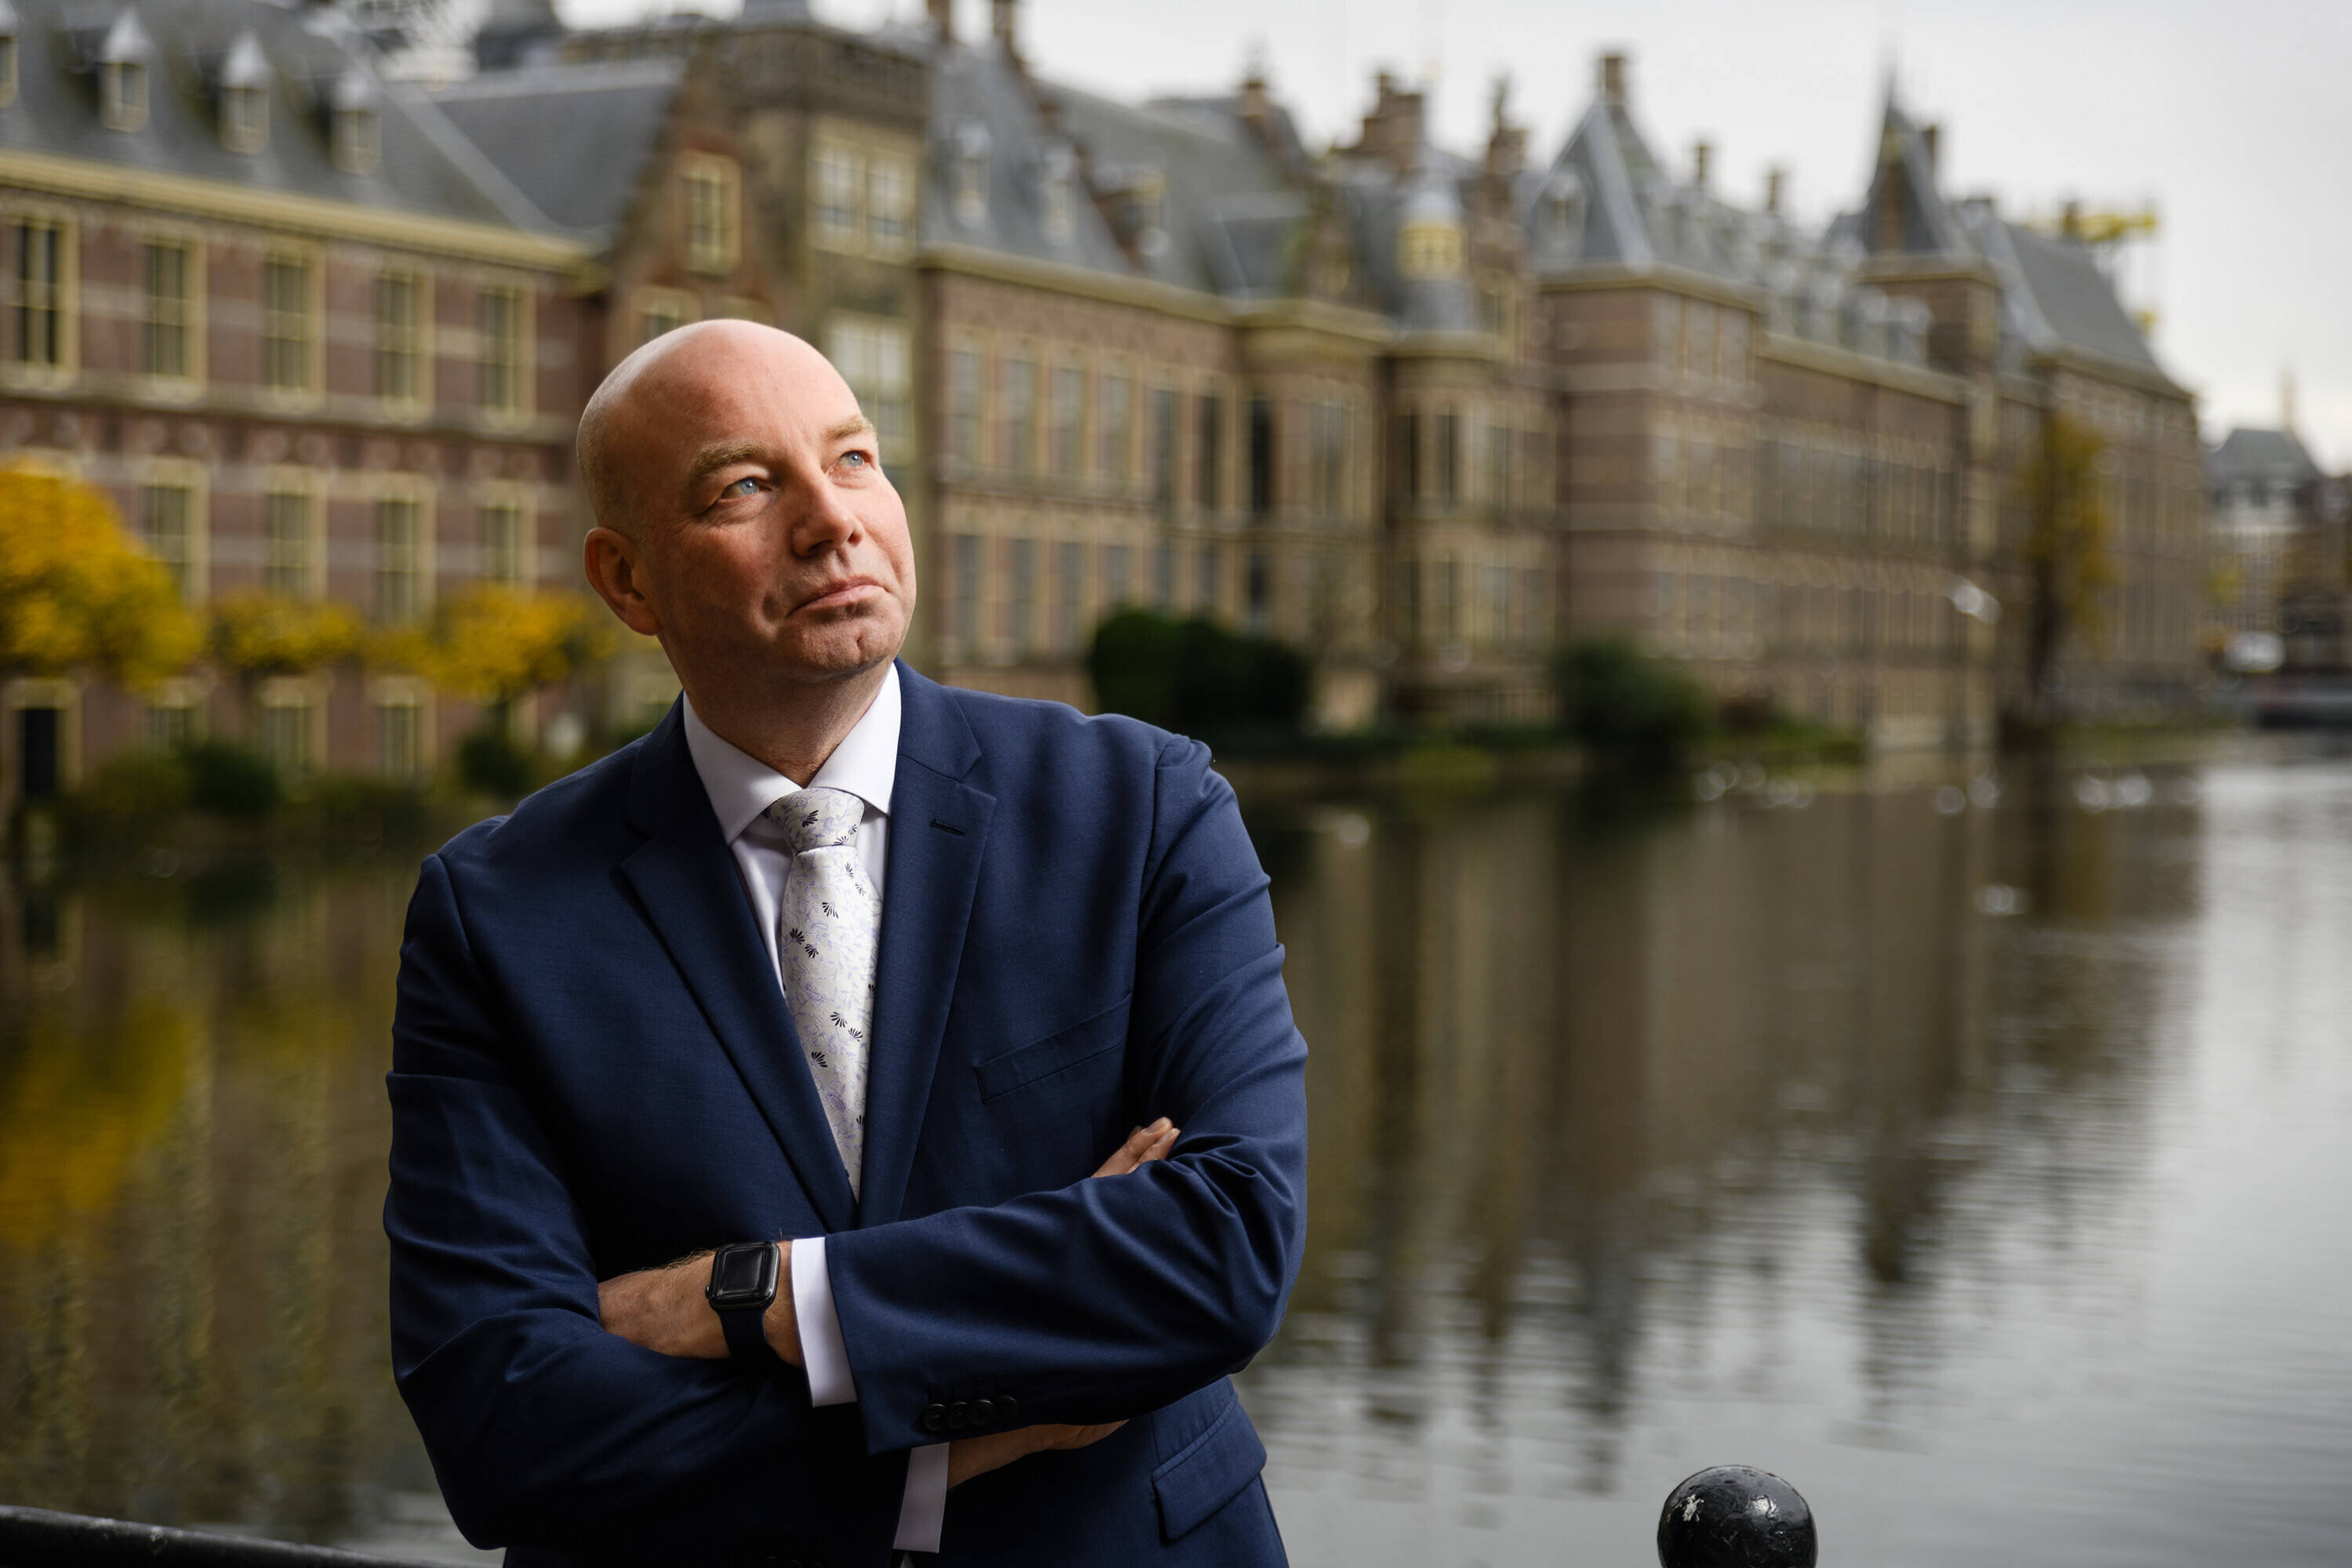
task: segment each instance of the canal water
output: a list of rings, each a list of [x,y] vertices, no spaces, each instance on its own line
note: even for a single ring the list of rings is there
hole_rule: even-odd
[[[1553,795],[1445,793],[1250,804],[1312,1061],[1311,1229],[1285,1331],[1242,1381],[1271,1454],[1267,1482],[1300,1568],[1643,1563],[1665,1492],[1702,1465],[1743,1461],[1782,1473],[1814,1502],[1830,1565],[2341,1563],[2352,1535],[2352,761],[2252,753],[2193,769],[2057,768],[1875,790],[1718,775],[1696,806],[1646,811]],[[464,1560],[384,1369],[382,1078],[398,931],[414,862],[186,864],[163,855],[79,889],[8,885],[0,917],[0,1500]]]

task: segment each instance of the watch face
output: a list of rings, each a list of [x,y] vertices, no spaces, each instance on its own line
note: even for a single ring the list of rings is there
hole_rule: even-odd
[[[715,1301],[762,1301],[770,1293],[770,1278],[774,1267],[774,1248],[746,1247],[723,1249],[715,1257],[709,1294]]]

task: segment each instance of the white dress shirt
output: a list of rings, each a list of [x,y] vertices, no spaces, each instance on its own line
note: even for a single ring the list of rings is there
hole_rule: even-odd
[[[782,973],[776,943],[779,906],[793,861],[787,850],[743,833],[772,804],[802,787],[713,732],[687,701],[683,719],[687,746],[734,860],[757,926],[782,988]],[[886,899],[887,836],[901,724],[899,679],[893,664],[871,705],[812,779],[809,786],[847,791],[866,802],[857,837],[860,861],[876,890]],[[794,1238],[790,1256],[790,1281],[813,1406],[855,1403],[856,1394],[829,1286],[823,1237]],[[893,1549],[938,1552],[948,1479],[948,1444],[913,1448]]]

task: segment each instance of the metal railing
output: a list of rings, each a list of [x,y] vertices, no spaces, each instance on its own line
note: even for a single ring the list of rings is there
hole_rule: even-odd
[[[0,1568],[432,1568],[431,1564],[363,1555],[347,1551],[99,1519],[34,1509],[0,1506]],[[1661,1568],[1814,1568],[1818,1543],[1811,1512],[1802,1497],[1779,1477],[1746,1467],[1718,1467],[1694,1474],[1674,1489],[1662,1510],[1656,1540]]]

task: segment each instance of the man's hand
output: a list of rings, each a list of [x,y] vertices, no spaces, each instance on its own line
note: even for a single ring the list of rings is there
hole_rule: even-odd
[[[719,1315],[709,1305],[706,1296],[713,1257],[706,1251],[660,1268],[638,1271],[602,1282],[599,1287],[600,1321],[606,1331],[659,1353],[689,1358],[724,1359],[730,1354]],[[790,1241],[780,1242],[779,1289],[762,1321],[766,1338],[778,1355],[795,1367],[803,1362],[790,1280]]]
[[[948,1483],[950,1489],[964,1481],[1037,1452],[1084,1447],[1112,1435],[1124,1422],[1090,1426],[1040,1424],[950,1443]],[[1124,1143],[1092,1175],[1097,1178],[1129,1174],[1145,1163],[1166,1157],[1181,1133],[1164,1116],[1148,1126],[1134,1130]]]

